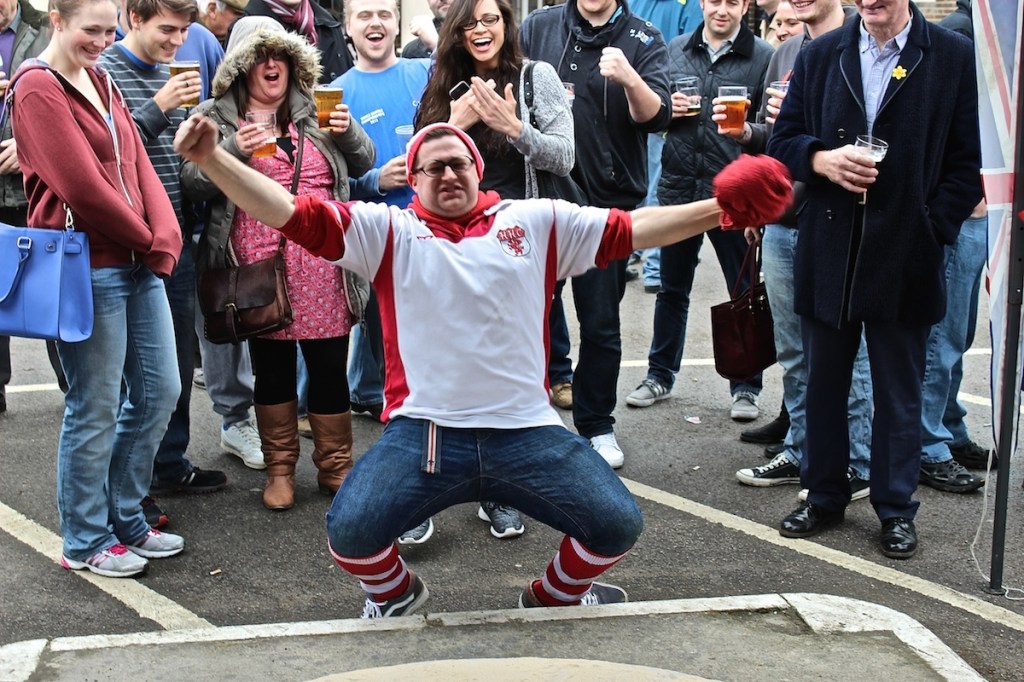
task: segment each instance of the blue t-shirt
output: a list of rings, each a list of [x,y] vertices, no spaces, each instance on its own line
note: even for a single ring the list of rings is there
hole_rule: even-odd
[[[670,42],[673,38],[695,30],[703,21],[703,14],[699,0],[635,0],[628,3],[633,14],[650,22],[660,30],[666,43]]]
[[[343,98],[355,120],[359,122],[376,146],[376,163],[374,168],[378,169],[393,158],[405,153],[406,145],[412,136],[414,118],[427,82],[430,63],[429,59],[400,59],[395,65],[382,72],[363,72],[354,67],[330,84],[344,88]],[[412,200],[413,191],[409,186],[389,191],[382,199],[384,203],[405,208]],[[360,196],[353,195],[353,199],[381,200],[380,195],[370,196],[365,191],[359,191]]]

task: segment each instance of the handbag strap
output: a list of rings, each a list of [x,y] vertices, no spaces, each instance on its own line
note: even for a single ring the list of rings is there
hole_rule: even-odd
[[[302,165],[305,136],[305,121],[303,120],[298,123],[298,143],[296,151],[293,176],[290,190],[293,195],[297,193],[300,180]],[[287,240],[283,235],[279,238],[278,252],[283,254]]]
[[[525,104],[530,114],[530,122],[532,126],[536,127],[536,123],[533,111],[533,93],[532,74],[535,62],[531,60],[524,66],[523,96]]]
[[[761,245],[759,241],[755,241],[750,243],[739,271],[731,292],[731,299],[735,300],[743,296],[752,296],[754,287],[759,278],[762,260]],[[743,289],[743,283],[745,274],[748,278],[749,285],[746,290]]]

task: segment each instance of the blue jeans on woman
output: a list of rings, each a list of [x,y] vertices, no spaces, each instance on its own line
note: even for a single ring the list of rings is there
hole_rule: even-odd
[[[619,555],[631,548],[642,531],[643,521],[639,507],[613,470],[582,438],[557,425],[519,429],[452,428],[438,427],[430,434],[431,422],[401,417],[389,422],[380,439],[356,464],[344,482],[327,515],[328,536],[334,552],[346,557],[368,557],[391,545],[402,532],[453,505],[488,500],[510,506],[580,541],[587,549],[605,556]],[[433,472],[428,474],[427,443],[437,444],[429,453],[436,453]]]
[[[762,241],[764,279],[773,316],[777,360],[783,370],[783,392],[784,402],[790,417],[790,427],[784,442],[784,455],[791,463],[799,466],[803,458],[806,434],[807,362],[804,352],[800,318],[794,311],[794,289],[793,266],[798,240],[798,230],[779,225],[766,225]],[[862,340],[854,362],[848,405],[849,421],[850,465],[860,479],[869,481],[872,408],[873,404],[870,370],[865,342]]]
[[[180,392],[172,320],[164,283],[144,266],[93,268],[94,329],[90,339],[76,343],[58,342],[58,351],[69,385],[58,449],[58,506],[65,557],[80,561],[115,544],[136,541],[150,530],[140,505],[149,488],[155,455]]]
[[[945,249],[945,269],[947,304],[945,317],[931,329],[928,340],[923,388],[922,433],[923,462],[936,463],[951,459],[949,444],[965,444],[970,438],[963,418],[967,413],[957,398],[962,376],[962,358],[973,342],[977,318],[981,276],[987,255],[988,217],[970,218],[963,223],[957,241]]]

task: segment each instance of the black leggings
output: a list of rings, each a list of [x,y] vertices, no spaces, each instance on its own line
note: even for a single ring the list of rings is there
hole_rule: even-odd
[[[307,403],[308,411],[314,414],[340,414],[350,410],[350,399],[347,372],[348,336],[334,338],[296,341],[286,340],[250,339],[250,354],[255,377],[254,399],[258,405],[276,405],[296,399],[297,395],[296,365],[297,359],[296,342],[302,352],[309,376]]]

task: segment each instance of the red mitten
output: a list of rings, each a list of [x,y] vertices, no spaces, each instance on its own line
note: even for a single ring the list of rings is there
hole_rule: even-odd
[[[718,173],[714,180],[714,195],[718,200],[721,211],[721,226],[723,230],[754,227],[773,222],[782,216],[792,201],[792,185],[788,169],[776,159],[762,155],[754,156],[743,154]]]

